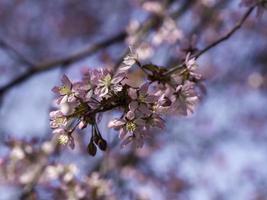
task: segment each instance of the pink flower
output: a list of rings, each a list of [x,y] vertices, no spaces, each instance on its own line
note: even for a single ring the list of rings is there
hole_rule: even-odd
[[[115,130],[119,130],[119,138],[123,140],[124,139],[128,141],[130,137],[131,138],[143,138],[144,133],[143,132],[145,128],[145,120],[144,120],[140,118],[136,118],[133,112],[132,111],[128,111],[126,115],[123,119],[115,119],[109,122],[108,127],[110,128],[114,128]],[[123,145],[125,142],[126,141],[123,141]]]
[[[172,97],[172,103],[171,107],[173,112],[183,115],[190,115],[194,112],[199,101],[199,97],[198,97],[194,87],[194,83],[192,82],[186,81],[184,85],[180,85],[176,88],[176,92]]]
[[[134,119],[136,118],[132,118],[130,119],[127,118],[123,119],[115,119],[109,122],[108,126],[109,128],[113,128],[117,130],[119,130],[119,136],[121,139],[125,137],[125,136],[129,134],[131,135],[141,130],[145,125],[145,121],[140,118]],[[130,115],[127,112],[128,116]],[[129,112],[131,112],[130,110]]]
[[[166,85],[166,87],[158,89],[158,90],[156,94],[158,97],[159,95],[157,103],[153,106],[153,109],[154,113],[167,114],[170,112],[170,107],[172,103],[171,98],[174,95],[172,94],[176,91],[173,88],[168,85]]]
[[[73,85],[69,79],[66,75],[63,75],[61,82],[62,82],[62,86],[58,87],[57,86],[52,89],[53,92],[60,95],[61,96],[57,99],[57,103],[59,104],[68,102],[72,102],[75,101],[75,96],[73,91],[72,90]]]
[[[94,80],[97,81],[97,86],[95,90],[95,94],[99,95],[99,97],[108,97],[112,92],[116,93],[121,91],[123,87],[121,83],[124,78],[126,78],[121,74],[116,75],[118,76],[112,77],[111,73],[110,73],[107,71],[99,70],[101,71],[97,72]]]
[[[158,97],[154,95],[149,94],[148,91],[149,83],[145,83],[139,88],[141,89],[135,89],[131,88],[128,90],[128,94],[132,100],[132,101],[129,105],[129,109],[134,112],[138,112],[138,111],[145,115],[149,115],[152,113],[153,105],[157,103]]]
[[[67,118],[65,117],[61,111],[53,111],[51,112],[50,113],[50,119],[51,119],[50,123],[50,127],[54,129],[57,128],[64,126],[63,127],[67,125]]]
[[[137,61],[138,63],[138,57],[137,53],[132,50],[132,48],[130,48],[130,52],[125,58],[124,56],[123,62],[124,66],[122,66],[119,68],[119,72],[125,72],[129,70]]]
[[[165,121],[161,118],[159,114],[155,113],[154,113],[146,119],[146,127],[147,129],[155,127],[162,129],[166,128],[165,127]]]
[[[90,81],[86,80],[84,80],[81,82],[75,83],[73,87],[73,89],[75,92],[76,97],[78,97],[85,101],[88,101],[93,95],[93,86]]]
[[[197,80],[199,80],[203,77],[198,73],[197,72],[197,66],[195,58],[190,58],[190,54],[189,53],[186,57],[185,63],[186,65],[186,73],[193,78]]]
[[[138,136],[137,134],[131,135],[127,137],[122,141],[121,146],[122,148],[131,143],[132,143],[135,148],[142,148],[144,144],[144,141],[146,137],[146,134],[142,133],[144,132],[139,132]]]
[[[63,75],[62,80],[61,78],[62,86],[60,87],[55,87],[51,90],[54,92],[61,95],[67,95],[71,93],[72,85],[71,81],[69,79],[66,75]]]
[[[75,145],[73,137],[69,135],[67,135],[63,133],[62,133],[58,136],[58,140],[59,144],[65,145],[68,144],[71,149],[74,149]]]

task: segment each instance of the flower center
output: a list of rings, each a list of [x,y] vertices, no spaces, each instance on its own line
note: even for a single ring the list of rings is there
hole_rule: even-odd
[[[63,117],[59,117],[55,119],[55,123],[58,125],[62,125],[65,121],[65,118]]]
[[[67,144],[69,140],[68,136],[66,135],[60,135],[58,138],[59,143],[63,145]]]
[[[158,107],[156,106],[158,105],[154,104],[152,106],[152,111],[155,112],[156,112]]]
[[[70,95],[72,93],[70,88],[66,86],[61,86],[63,87],[60,87],[59,91],[61,95]]]
[[[108,75],[103,78],[102,82],[105,87],[107,87],[111,85],[112,78],[111,77],[109,73]]]
[[[139,98],[140,102],[145,103],[146,101],[145,95],[139,95]]]
[[[130,121],[126,123],[126,127],[127,131],[132,132],[134,132],[135,131],[137,127],[135,123],[131,121]]]

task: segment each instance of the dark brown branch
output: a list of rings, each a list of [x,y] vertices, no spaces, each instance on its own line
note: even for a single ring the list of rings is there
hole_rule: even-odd
[[[195,55],[193,56],[196,58],[200,57],[203,54],[219,44],[224,41],[230,38],[236,31],[240,29],[246,20],[250,15],[254,9],[256,7],[252,7],[247,10],[247,11],[238,23],[234,26],[232,30],[231,30],[225,35],[219,39],[209,45],[202,50],[200,51]]]
[[[214,15],[217,13],[218,9],[222,9],[223,8],[228,4],[230,0],[226,0],[224,1],[220,1],[217,3],[212,7],[207,6],[209,7],[204,6],[203,14],[200,17],[199,23],[189,31],[186,35],[187,35],[187,37],[192,39],[192,35],[193,36],[199,35],[201,31],[205,30],[205,27],[209,25],[209,24],[213,19]],[[166,65],[168,69],[171,69],[171,66],[173,66],[181,62],[181,60],[180,56],[171,58],[167,63]],[[188,49],[181,49],[182,51],[187,52],[191,52],[193,53],[198,51],[198,50],[194,45],[190,44],[188,47]]]
[[[249,8],[237,24],[226,34],[217,40],[206,47],[202,50],[201,50],[197,53],[191,56],[191,58],[198,58],[205,53],[224,41],[225,41],[231,37],[235,32],[239,30],[250,15],[254,9],[256,7],[254,6],[250,8]],[[184,63],[181,64],[169,70],[165,75],[170,75],[178,70],[186,64]]]
[[[119,42],[121,42],[125,39],[127,34],[124,31],[114,36],[91,46],[72,55],[65,58],[56,60],[41,64],[31,68],[25,73],[19,76],[6,85],[1,88],[0,89],[0,96],[2,95],[8,90],[28,79],[34,75],[59,67],[61,67],[65,68],[69,66],[71,64],[86,57],[91,55],[104,48],[106,48],[110,46]]]

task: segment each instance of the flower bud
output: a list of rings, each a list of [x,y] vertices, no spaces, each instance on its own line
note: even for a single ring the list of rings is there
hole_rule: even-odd
[[[94,143],[91,141],[88,145],[87,150],[89,154],[89,155],[94,156],[96,155],[97,149]]]
[[[99,139],[97,144],[99,148],[103,151],[105,151],[107,148],[107,142],[102,138],[100,139]]]

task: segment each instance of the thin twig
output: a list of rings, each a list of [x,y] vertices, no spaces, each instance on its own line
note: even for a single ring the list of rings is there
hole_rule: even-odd
[[[195,55],[193,56],[196,58],[200,57],[203,54],[219,44],[224,41],[230,38],[236,31],[240,29],[246,20],[252,12],[253,11],[255,7],[252,7],[247,10],[247,11],[238,23],[234,26],[232,30],[231,30],[225,35],[216,41],[204,48],[204,49],[200,51]]]
[[[122,42],[126,37],[126,32],[123,31],[116,35],[110,38],[104,40],[91,46],[72,55],[65,58],[56,60],[41,64],[31,68],[26,72],[13,80],[12,81],[1,88],[0,89],[0,96],[2,95],[8,90],[28,79],[34,75],[59,67],[67,68],[69,65],[75,62],[93,54],[102,49],[110,46],[119,42]]]
[[[201,50],[197,53],[191,56],[191,58],[198,58],[205,53],[215,47],[219,44],[228,39],[238,30],[239,30],[250,15],[254,9],[256,7],[254,6],[250,8],[249,8],[238,23],[226,34],[217,40],[206,47],[202,50]],[[163,75],[165,75],[167,76],[172,74],[178,70],[182,67],[185,66],[185,62],[184,62],[179,65],[171,69]]]

